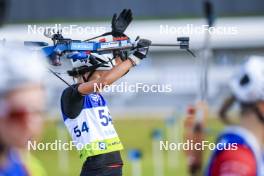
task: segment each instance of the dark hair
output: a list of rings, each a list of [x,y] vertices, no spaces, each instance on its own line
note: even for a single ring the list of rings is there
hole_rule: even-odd
[[[236,101],[236,98],[234,96],[230,96],[232,97],[227,98],[222,105],[219,111],[219,115],[222,121],[226,124],[233,124],[233,122],[231,122],[229,116],[227,114],[228,112]],[[247,103],[239,102],[240,104],[241,114],[243,115],[252,112],[256,114],[260,121],[264,122],[264,118],[258,107],[257,108],[256,103]]]
[[[102,66],[102,64],[94,64],[96,65],[89,66],[85,65],[75,68],[71,69],[73,70],[68,70],[67,72],[69,76],[75,77],[84,75],[85,73],[90,72],[92,73],[96,71],[97,68]]]
[[[83,75],[88,72],[89,72],[89,67],[87,66],[82,66],[80,67],[71,69],[73,70],[68,70],[67,72],[69,76],[75,77]]]

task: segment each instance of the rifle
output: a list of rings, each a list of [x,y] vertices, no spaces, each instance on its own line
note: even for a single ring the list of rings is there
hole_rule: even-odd
[[[44,53],[50,60],[52,65],[57,66],[61,65],[60,59],[64,56],[69,59],[77,59],[81,60],[85,59],[89,59],[91,53],[96,53],[101,54],[112,53],[115,51],[129,51],[134,50],[138,48],[153,46],[160,47],[179,47],[179,49],[183,49],[190,53],[195,57],[194,53],[189,49],[189,37],[177,37],[177,43],[173,44],[159,43],[153,43],[147,39],[140,39],[145,41],[146,45],[138,45],[137,42],[140,38],[138,36],[134,42],[127,37],[120,37],[113,41],[106,41],[102,38],[99,42],[97,41],[93,41],[87,40],[83,41],[79,40],[75,40],[68,38],[64,38],[60,31],[56,33],[49,31],[45,31],[44,35],[49,38],[53,41],[53,45],[49,46],[48,43],[36,41],[25,41],[24,44],[26,46],[36,46],[41,47]]]

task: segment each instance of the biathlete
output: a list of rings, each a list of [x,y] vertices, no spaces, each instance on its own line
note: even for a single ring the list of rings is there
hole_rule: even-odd
[[[217,141],[218,147],[213,153],[206,171],[206,175],[211,176],[224,176],[228,175],[239,176],[259,176],[264,175],[263,164],[263,154],[264,128],[264,57],[252,56],[244,65],[239,73],[235,76],[231,82],[232,97],[228,99],[225,102],[220,111],[221,118],[226,122],[230,123],[230,120],[227,116],[227,112],[235,101],[240,104],[241,116],[240,121],[238,125],[231,125],[224,130],[218,137]]]
[[[144,47],[131,53],[127,59],[121,60],[118,56],[112,59],[106,55],[99,55],[92,52],[90,58],[86,60],[72,60],[73,69],[68,71],[69,76],[72,76],[77,82],[63,91],[61,98],[61,106],[64,122],[80,154],[80,158],[83,160],[83,164],[80,176],[121,176],[123,163],[120,154],[120,152],[123,148],[122,144],[114,127],[110,113],[105,99],[100,93],[99,89],[105,86],[110,85],[119,79],[129,71],[134,66],[138,65],[142,59],[146,58],[148,47]],[[123,36],[124,31],[132,20],[132,15],[131,10],[124,10],[118,17],[114,16],[112,22],[112,31],[114,38]]]

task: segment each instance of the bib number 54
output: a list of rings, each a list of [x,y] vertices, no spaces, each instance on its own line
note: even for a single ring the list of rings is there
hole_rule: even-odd
[[[99,118],[102,120],[101,123],[103,126],[108,126],[110,122],[111,123],[112,123],[112,119],[109,112],[107,113],[105,113],[105,110],[101,109],[103,110],[99,110],[98,112],[99,114]]]
[[[75,129],[73,129],[76,136],[76,137],[80,137],[81,136],[83,132],[87,132],[88,134],[89,130],[89,129],[86,122],[82,122],[84,123],[80,126],[82,127],[80,129],[78,125],[73,128]]]

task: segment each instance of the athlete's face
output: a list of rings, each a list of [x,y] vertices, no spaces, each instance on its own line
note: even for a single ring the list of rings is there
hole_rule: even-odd
[[[42,113],[44,109],[44,92],[43,88],[39,85],[29,85],[26,87],[24,87],[11,92],[6,96],[5,101],[6,107],[7,105],[6,111],[3,116],[5,117],[0,117],[0,141],[4,143],[4,145],[11,147],[26,147],[28,140],[32,139],[40,134],[42,126]]]

